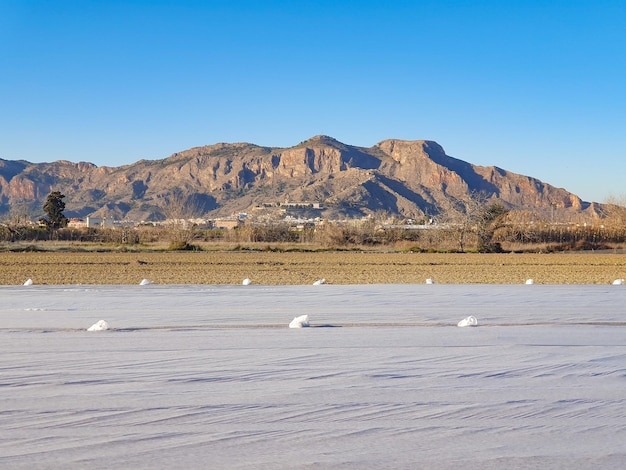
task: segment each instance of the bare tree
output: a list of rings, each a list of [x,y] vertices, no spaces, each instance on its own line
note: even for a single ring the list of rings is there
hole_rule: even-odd
[[[471,192],[467,197],[461,198],[449,198],[445,200],[441,206],[442,211],[438,217],[439,223],[444,226],[455,235],[457,242],[459,252],[465,251],[467,241],[467,237],[475,233],[478,222],[481,216],[481,210],[485,206],[488,199],[487,195],[483,192]]]
[[[499,243],[494,243],[493,239],[496,231],[504,226],[505,219],[509,211],[501,204],[497,203],[493,203],[480,208],[476,222],[476,226],[478,242],[477,250],[482,253],[487,252],[500,252],[501,248]]]
[[[605,219],[607,225],[613,225],[623,227],[626,225],[626,194],[619,196],[610,195],[605,202],[605,210],[606,208]]]
[[[9,212],[5,213],[0,216],[0,235],[3,240],[22,240],[33,228],[33,219],[31,214],[29,204],[12,204]]]
[[[194,219],[198,219],[201,214],[201,206],[193,196],[189,196],[179,189],[175,189],[169,194],[163,197],[159,205],[161,211],[165,217],[165,224],[167,225],[169,236],[172,246],[182,249],[191,249],[190,242],[198,235],[194,229]]]
[[[603,215],[603,225],[608,231],[608,235],[614,242],[623,243],[626,239],[626,194],[622,194],[621,196],[614,196],[612,195],[607,198],[604,208],[605,212]]]

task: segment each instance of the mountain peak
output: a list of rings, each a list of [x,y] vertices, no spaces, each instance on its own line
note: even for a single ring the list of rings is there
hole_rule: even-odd
[[[577,211],[586,207],[575,195],[528,177],[489,167],[479,167],[446,155],[442,147],[435,141],[388,139],[368,148],[345,144],[328,135],[316,135],[291,148],[263,147],[248,143],[221,143],[184,150],[164,159],[104,169],[88,164],[35,164],[0,161],[0,214],[9,210],[12,205],[26,201],[38,210],[50,189],[59,190],[66,194],[67,216],[112,216],[144,221],[163,210],[159,202],[174,192],[179,191],[187,202],[209,216],[222,216],[238,212],[252,212],[261,207],[273,207],[280,201],[320,203],[328,213],[315,214],[321,217],[360,217],[378,211],[414,218],[435,214],[448,204],[448,199],[462,200],[477,192],[482,192],[513,209],[551,210],[555,207]]]
[[[445,154],[444,148],[435,141],[427,140],[413,140],[391,139],[386,139],[373,146],[379,148],[389,154],[393,153],[395,151],[414,151],[418,149],[423,150],[431,150],[441,154]]]
[[[326,135],[316,135],[300,143],[300,145],[321,145],[319,144],[326,145],[345,145],[341,143],[341,142],[334,138]]]

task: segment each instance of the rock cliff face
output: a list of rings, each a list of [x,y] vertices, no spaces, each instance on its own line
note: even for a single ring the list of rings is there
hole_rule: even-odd
[[[448,200],[466,201],[472,193],[480,192],[512,209],[585,211],[594,208],[575,195],[530,177],[511,173],[496,167],[481,167],[447,156],[440,145],[431,141],[384,140],[370,149],[347,145],[327,136],[316,136],[291,148],[268,148],[245,143],[219,144],[189,149],[161,160],[143,161],[120,167],[98,167],[90,163],[61,161],[36,164],[23,161],[0,160],[0,213],[9,211],[12,206],[27,206],[38,213],[49,191],[57,190],[66,195],[66,215],[113,217],[118,219],[151,220],[171,216],[203,215],[223,216],[238,212],[250,212],[255,207],[280,203],[321,203],[323,208],[318,214],[323,217],[355,217],[378,211],[414,218],[437,214]]]

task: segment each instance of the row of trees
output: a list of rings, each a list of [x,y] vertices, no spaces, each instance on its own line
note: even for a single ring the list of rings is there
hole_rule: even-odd
[[[38,229],[33,229],[30,223],[30,217],[25,213],[18,212],[14,213],[8,223],[0,223],[0,239],[6,240],[16,240],[25,239],[29,237],[39,239],[49,238],[52,233],[56,233],[57,230],[67,226],[69,221],[62,212],[65,210],[65,204],[63,200],[66,196],[58,191],[53,191],[47,197],[43,207],[44,216],[38,219],[39,225],[44,230]]]
[[[617,217],[616,222],[607,226],[599,225],[585,226],[530,222],[517,214],[513,216],[505,207],[498,203],[489,202],[484,195],[478,194],[465,201],[451,200],[433,223],[417,230],[390,223],[384,213],[366,220],[347,223],[328,223],[296,229],[284,222],[271,222],[245,225],[235,230],[203,230],[176,223],[164,228],[67,228],[68,219],[62,214],[65,208],[63,193],[55,191],[49,194],[43,207],[45,217],[40,218],[40,226],[35,228],[18,223],[0,224],[0,241],[35,240],[57,239],[71,241],[121,244],[127,245],[168,241],[171,249],[196,249],[202,242],[221,241],[236,243],[304,243],[332,247],[368,246],[400,244],[409,245],[412,249],[426,251],[460,251],[497,252],[514,249],[524,246],[540,246],[544,249],[553,250],[600,248],[626,243],[626,207],[607,215],[606,221]]]
[[[80,243],[84,242],[129,247],[140,244],[168,243],[171,250],[189,250],[198,249],[206,243],[221,242],[237,246],[279,249],[286,244],[310,245],[325,248],[351,249],[357,247],[378,247],[382,249],[399,249],[415,251],[471,251],[488,252],[511,251],[556,251],[623,247],[626,243],[626,229],[609,228],[596,226],[552,226],[548,224],[524,225],[505,223],[495,230],[492,237],[484,236],[497,226],[492,224],[479,230],[478,225],[468,228],[461,225],[434,225],[426,229],[412,230],[395,226],[383,226],[371,220],[364,223],[326,223],[318,226],[297,230],[284,223],[244,226],[234,230],[209,230],[142,227],[108,228],[62,228],[57,230],[54,239]],[[42,227],[22,232],[7,232],[0,224],[0,241],[25,241],[50,240],[50,232]]]

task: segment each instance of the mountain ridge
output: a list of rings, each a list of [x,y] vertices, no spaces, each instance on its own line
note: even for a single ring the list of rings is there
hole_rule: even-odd
[[[0,214],[16,206],[25,206],[37,211],[50,191],[57,190],[66,195],[66,215],[70,217],[98,216],[118,219],[149,220],[166,218],[169,206],[174,199],[198,215],[217,217],[282,203],[319,203],[318,215],[322,217],[359,217],[380,211],[406,218],[421,218],[438,214],[452,201],[465,201],[477,192],[514,210],[559,211],[595,214],[599,205],[583,201],[574,194],[529,176],[513,173],[495,166],[478,166],[448,155],[439,143],[429,140],[386,139],[368,148],[346,144],[326,135],[317,135],[288,148],[261,146],[249,143],[219,143],[187,149],[158,160],[142,160],[118,167],[98,166],[92,163],[61,160],[44,163],[32,163],[21,160],[0,160]]]

